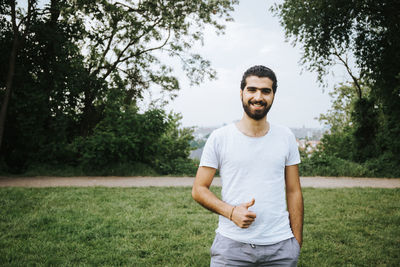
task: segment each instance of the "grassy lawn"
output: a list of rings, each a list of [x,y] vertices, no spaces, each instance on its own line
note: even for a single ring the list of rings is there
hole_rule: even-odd
[[[97,188],[0,188],[0,266],[52,265],[129,266],[209,266],[209,252],[217,222],[217,216],[204,209],[191,199],[190,188]],[[299,266],[400,266],[400,189],[304,189],[305,209],[304,243]],[[216,193],[220,188],[213,188]]]

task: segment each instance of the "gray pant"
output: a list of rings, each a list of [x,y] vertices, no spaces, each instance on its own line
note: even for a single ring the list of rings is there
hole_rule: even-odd
[[[235,241],[217,233],[211,248],[211,260],[210,267],[231,266],[297,266],[298,258],[300,254],[300,247],[297,241],[294,237],[271,245],[254,245]]]

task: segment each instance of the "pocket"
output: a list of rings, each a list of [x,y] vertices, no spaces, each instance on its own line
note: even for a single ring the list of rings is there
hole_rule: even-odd
[[[295,237],[292,238],[294,239],[296,246],[297,244],[297,246],[300,251],[301,248],[299,243]]]
[[[299,243],[295,237],[292,237],[293,250],[295,257],[297,257],[298,258],[300,254],[301,248]]]

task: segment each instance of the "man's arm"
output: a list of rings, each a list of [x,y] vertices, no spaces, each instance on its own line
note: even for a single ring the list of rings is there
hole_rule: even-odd
[[[303,198],[300,183],[299,173],[298,169],[298,165],[285,166],[286,197],[287,199],[287,206],[289,214],[289,217],[291,228],[295,237],[302,247],[303,223],[304,213]]]
[[[254,199],[248,203],[244,203],[238,206],[233,206],[226,203],[215,196],[209,189],[215,175],[216,169],[209,167],[202,166],[198,169],[192,190],[192,195],[193,199],[203,206],[211,211],[226,217],[226,218],[230,219],[238,226],[242,228],[248,228],[256,217],[255,213],[248,210],[248,208],[254,204]]]

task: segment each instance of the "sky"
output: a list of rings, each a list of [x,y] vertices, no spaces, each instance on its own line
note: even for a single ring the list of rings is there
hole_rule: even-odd
[[[334,76],[327,76],[328,87],[323,89],[317,82],[317,75],[303,69],[299,62],[301,55],[301,44],[297,47],[293,47],[291,43],[285,41],[284,28],[280,26],[278,17],[274,17],[269,10],[274,1],[262,0],[254,0],[246,1],[242,0],[233,13],[234,22],[226,23],[225,35],[217,36],[211,29],[206,29],[204,41],[204,46],[197,48],[194,52],[199,53],[205,58],[211,61],[213,67],[217,72],[217,80],[207,81],[198,86],[191,86],[181,72],[178,76],[182,87],[177,96],[166,108],[183,114],[182,126],[216,127],[241,119],[243,112],[239,95],[241,78],[245,70],[254,65],[264,65],[271,68],[276,73],[278,81],[278,87],[272,108],[268,115],[268,121],[290,127],[303,127],[320,128],[324,126],[315,118],[329,109],[331,101],[328,92],[340,81],[346,79],[344,71],[337,71]]]

